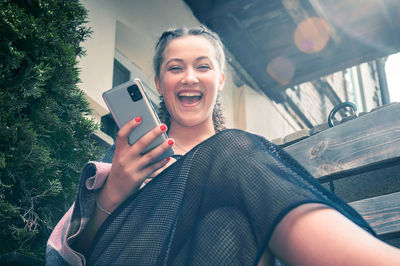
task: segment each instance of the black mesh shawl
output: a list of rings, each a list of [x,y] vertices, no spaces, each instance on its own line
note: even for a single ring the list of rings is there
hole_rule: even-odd
[[[267,244],[275,227],[288,212],[300,204],[315,202],[328,205],[336,209],[368,231],[374,233],[361,216],[345,203],[326,190],[295,161],[286,153],[262,137],[237,130],[226,130],[217,134],[196,147],[163,172],[136,194],[127,199],[104,223],[97,234],[94,245],[87,257],[88,265],[251,265],[256,264]]]

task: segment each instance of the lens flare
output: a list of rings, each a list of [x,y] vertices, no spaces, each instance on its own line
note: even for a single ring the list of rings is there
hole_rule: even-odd
[[[301,22],[297,27],[295,32],[294,39],[296,45],[300,51],[311,54],[312,53],[320,52],[327,44],[330,38],[330,28],[328,24],[324,19],[317,17],[311,17]]]
[[[396,31],[400,22],[400,0],[394,0],[378,1],[376,0],[343,0],[339,1],[317,1],[323,11],[326,18],[340,35],[343,35],[342,39],[350,41],[356,41],[356,45],[360,44],[374,49],[383,54],[390,54],[398,52],[398,42],[393,42],[392,38],[398,38],[398,36],[391,36],[391,31]]]
[[[292,81],[293,77],[295,73],[295,67],[293,63],[289,60],[287,58],[281,57],[276,57],[268,63],[267,68],[267,72],[271,77],[282,85],[285,85]]]

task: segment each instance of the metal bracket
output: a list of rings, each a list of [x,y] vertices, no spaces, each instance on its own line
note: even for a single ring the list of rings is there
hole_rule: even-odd
[[[336,113],[340,110],[345,108],[346,107],[350,107],[356,117],[358,116],[357,107],[354,103],[350,102],[344,102],[335,106],[331,111],[328,116],[328,124],[330,127],[334,127],[335,125],[335,121],[334,117]]]

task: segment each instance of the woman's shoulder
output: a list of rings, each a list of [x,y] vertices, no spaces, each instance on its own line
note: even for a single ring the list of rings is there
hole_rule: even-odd
[[[215,139],[219,139],[230,138],[246,140],[255,141],[253,140],[261,141],[259,140],[269,142],[265,137],[260,134],[236,128],[227,128],[218,132],[214,135],[209,138],[208,140]]]

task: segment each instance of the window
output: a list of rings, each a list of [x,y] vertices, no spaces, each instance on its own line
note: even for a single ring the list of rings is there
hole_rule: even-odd
[[[113,76],[113,87],[114,87],[127,81],[129,81],[130,77],[131,74],[129,70],[122,65],[118,60],[114,59]]]

